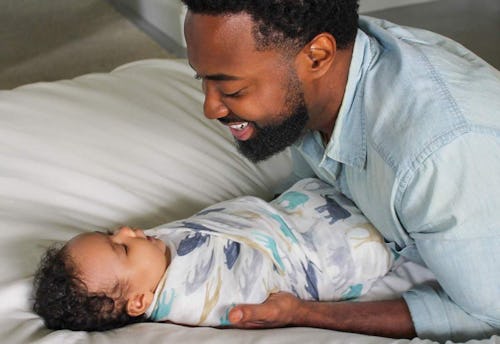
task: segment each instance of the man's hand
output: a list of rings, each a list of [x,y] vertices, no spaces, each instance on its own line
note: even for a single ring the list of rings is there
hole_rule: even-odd
[[[233,327],[246,329],[265,328],[271,328],[284,327],[290,325],[294,325],[294,321],[300,314],[300,306],[302,302],[292,294],[284,292],[271,294],[265,302],[261,304],[251,305],[246,304],[242,305],[238,305],[231,309],[229,313],[229,319]]]
[[[398,338],[412,338],[416,336],[415,331],[407,305],[402,298],[392,300],[360,302],[318,302],[301,300],[289,293],[281,292],[272,295],[261,305],[237,305],[229,312],[229,320],[233,327],[247,329],[284,327],[289,326],[298,326],[313,327],[387,337]]]

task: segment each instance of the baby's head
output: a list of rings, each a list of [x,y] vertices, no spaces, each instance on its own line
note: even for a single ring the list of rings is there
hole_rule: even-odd
[[[35,275],[34,284],[34,311],[43,318],[47,327],[53,329],[64,329],[94,331],[115,328],[143,320],[143,316],[153,299],[155,290],[169,263],[170,253],[165,243],[158,239],[145,236],[142,230],[134,230],[128,227],[123,227],[114,233],[107,234],[98,232],[80,234],[72,239],[62,247],[51,247],[45,254]]]

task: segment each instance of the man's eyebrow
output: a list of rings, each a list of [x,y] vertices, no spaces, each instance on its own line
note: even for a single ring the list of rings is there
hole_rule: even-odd
[[[242,78],[236,76],[220,73],[218,74],[203,75],[197,74],[195,76],[196,79],[201,79],[217,81],[229,81],[242,80]]]

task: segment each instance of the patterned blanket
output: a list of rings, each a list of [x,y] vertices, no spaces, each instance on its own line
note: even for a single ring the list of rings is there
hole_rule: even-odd
[[[163,321],[202,326],[228,325],[227,315],[233,305],[239,303],[262,303],[272,292],[287,291],[307,300],[342,300],[355,298],[365,293],[377,278],[384,276],[393,265],[393,256],[380,235],[350,200],[322,181],[312,178],[301,180],[270,203],[256,197],[246,196],[223,202],[209,207],[189,218],[148,230],[146,234],[161,238],[171,250],[172,260],[156,291],[154,301],[145,314],[153,321]]]

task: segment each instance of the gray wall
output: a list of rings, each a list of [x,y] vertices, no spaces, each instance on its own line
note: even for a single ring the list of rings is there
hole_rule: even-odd
[[[185,45],[182,27],[185,10],[180,0],[107,0],[112,4],[121,12],[126,15],[161,44],[170,51],[182,56],[185,54]],[[385,9],[419,3],[423,3],[437,0],[360,0],[360,12],[365,12]]]
[[[185,57],[185,45],[183,35],[183,21],[185,9],[180,0],[106,0],[110,3],[119,11],[130,19],[166,49],[180,57]]]
[[[500,0],[440,0],[421,4],[387,9],[368,13],[370,15],[404,25],[422,28],[439,33],[457,41],[478,55],[496,68],[500,70]]]
[[[477,54],[498,69],[500,68],[500,0],[360,0],[360,13],[374,16],[392,21],[399,24],[422,28],[437,32],[458,41]],[[130,18],[140,26],[163,47],[181,57],[185,57],[185,46],[182,27],[183,26],[184,8],[180,0],[107,0],[123,9]]]

